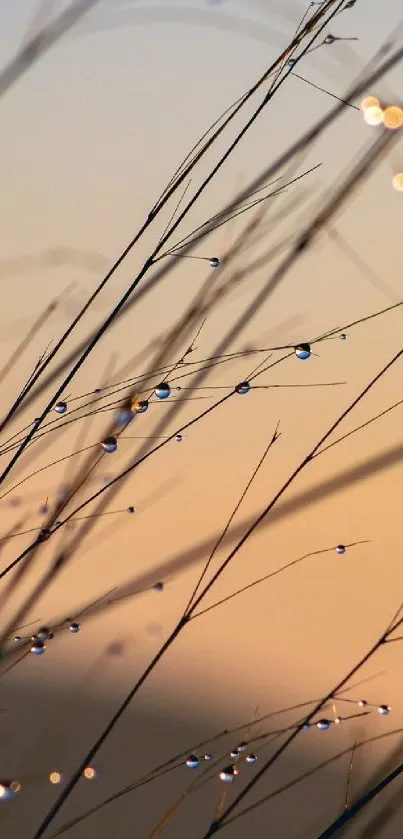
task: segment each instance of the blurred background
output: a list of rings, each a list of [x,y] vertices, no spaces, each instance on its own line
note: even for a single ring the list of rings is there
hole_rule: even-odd
[[[0,824],[5,836],[30,839],[69,777],[180,618],[212,548],[278,425],[281,435],[267,457],[213,561],[213,571],[332,422],[401,347],[402,308],[348,328],[348,324],[400,302],[402,194],[392,188],[393,175],[403,170],[403,148],[399,140],[228,348],[227,352],[298,345],[335,328],[336,336],[315,346],[305,363],[294,355],[262,374],[247,396],[235,395],[153,455],[128,477],[72,560],[23,619],[34,626],[14,631],[24,638],[42,624],[62,626],[41,657],[30,655],[0,674],[1,779],[18,779],[22,791],[10,802],[0,802]],[[295,559],[324,550],[192,621],[152,674],[92,763],[97,777],[81,780],[45,836],[178,754],[210,752],[221,761],[206,784],[184,797],[188,785],[202,772],[183,765],[110,804],[66,832],[71,839],[150,836],[164,814],[183,795],[183,802],[164,827],[167,836],[202,838],[219,807],[226,806],[279,742],[256,745],[257,764],[245,765],[232,786],[223,786],[217,774],[240,739],[294,725],[306,710],[289,711],[248,729],[253,719],[321,697],[348,672],[384,630],[399,605],[401,594],[401,412],[399,408],[331,448],[308,466],[236,556],[205,601],[206,607]],[[39,357],[56,341],[143,222],[180,162],[212,122],[249,88],[290,42],[308,6],[298,0],[188,0],[184,3],[101,0],[6,92],[0,101],[2,205],[0,367],[7,362],[51,300],[59,303],[2,381],[2,415],[28,379]],[[325,90],[341,98],[401,19],[401,3],[360,0],[328,27],[337,40],[308,54],[288,79],[202,195],[173,238],[172,245],[223,208],[335,103]],[[354,681],[367,680],[322,714],[331,718],[359,713],[358,700],[367,699],[369,713],[329,729],[305,731],[244,800],[242,808],[359,741],[397,731],[356,751],[351,772],[351,796],[359,794],[401,760],[401,644],[380,649]],[[64,395],[82,418],[91,391],[143,373],[161,343],[214,272],[207,258],[227,254],[251,216],[242,216],[215,231],[191,252],[204,259],[183,259],[103,337]],[[86,446],[98,446],[110,416],[100,411],[74,425],[51,415],[53,431],[28,449],[0,489],[3,534],[37,529],[86,455],[76,455],[25,480],[33,472]],[[373,142],[377,129],[364,121],[358,98],[309,150],[291,177],[320,164],[314,172],[279,195],[267,211],[267,228],[252,255],[261,253],[304,226]],[[228,837],[314,837],[343,810],[351,752],[224,829]],[[178,368],[169,379],[173,392],[167,401],[152,396],[147,414],[135,416],[113,455],[104,457],[79,495],[81,501],[123,470],[152,435],[187,381]],[[167,226],[176,204],[173,198],[108,284],[65,345],[65,357],[101,323],[125,291]],[[208,315],[194,344],[191,362],[208,358],[273,272],[275,261],[249,274]],[[266,355],[239,356],[211,370],[202,390],[192,391],[163,433],[170,436],[245,379]],[[4,68],[28,40],[69,4],[16,0],[0,9],[0,48]],[[401,399],[402,362],[396,364],[330,439],[339,438]],[[350,836],[400,837],[400,810],[395,807],[396,782],[350,827]],[[39,554],[17,591],[1,601],[4,626],[47,568],[62,537],[57,535]],[[52,396],[54,384],[2,432],[2,469],[10,459],[9,437],[19,441]],[[259,92],[200,164],[189,188],[195,190],[260,101]],[[400,65],[368,93],[391,105],[400,101]],[[0,544],[4,568],[33,537],[27,533]],[[149,378],[139,397],[146,400],[162,376]],[[223,270],[247,269],[250,253]],[[214,741],[216,733],[237,727],[239,731]],[[194,333],[167,367],[183,357]],[[61,784],[51,785],[49,773],[61,772]],[[333,548],[359,542],[340,556]],[[392,714],[378,714],[379,704],[391,706]],[[68,632],[73,620],[80,622],[80,633]],[[369,822],[382,809],[379,825]],[[273,350],[272,361],[287,353]]]

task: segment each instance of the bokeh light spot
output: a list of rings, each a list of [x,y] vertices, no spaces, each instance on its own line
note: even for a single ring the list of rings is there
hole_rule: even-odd
[[[385,109],[383,116],[383,122],[386,128],[393,130],[400,128],[403,124],[403,111],[400,107],[396,106],[390,106]]]
[[[381,124],[383,120],[383,116],[384,116],[382,108],[378,106],[371,106],[365,110],[364,115],[364,119],[368,125],[372,126],[376,126]]]
[[[403,172],[401,172],[395,174],[392,181],[393,187],[396,191],[403,192]]]

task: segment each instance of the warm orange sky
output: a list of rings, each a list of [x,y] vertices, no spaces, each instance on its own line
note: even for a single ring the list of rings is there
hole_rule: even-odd
[[[289,40],[304,8],[302,2],[185,2],[183,20],[169,21],[170,2],[160,3],[161,19],[143,3],[104,3],[45,57],[1,101],[2,242],[0,276],[3,292],[0,338],[2,364],[46,305],[73,281],[80,288],[72,307],[55,314],[35,341],[31,354],[21,357],[2,388],[3,413],[50,340],[54,341],[142,222],[183,156],[215,118],[251,85]],[[45,779],[51,769],[73,769],[170,631],[190,595],[215,536],[221,531],[279,421],[281,434],[236,518],[233,538],[225,543],[220,559],[335,418],[400,347],[403,313],[399,310],[349,330],[347,342],[333,339],[320,344],[306,363],[292,357],[257,380],[260,385],[344,382],[336,388],[258,389],[230,400],[138,468],[111,503],[112,511],[135,505],[137,513],[100,522],[72,563],[30,615],[49,622],[122,585],[136,591],[165,578],[165,591],[145,593],[84,622],[80,636],[58,636],[41,659],[30,658],[4,678],[0,705],[12,709],[5,719],[5,747],[0,758],[0,775],[22,777],[21,798],[0,813],[7,835],[29,839],[56,795]],[[207,602],[213,602],[301,555],[343,543],[370,540],[339,557],[332,553],[305,562],[195,621],[165,658],[95,762],[101,773],[96,785],[79,789],[59,816],[62,823],[198,739],[251,718],[257,705],[262,713],[323,694],[352,666],[383,629],[401,598],[400,535],[400,464],[293,508],[292,500],[401,442],[401,408],[322,455],[297,480],[272,516],[239,553]],[[305,255],[228,350],[297,343],[399,301],[402,196],[391,189],[392,170],[403,165],[402,143],[357,192],[334,224],[390,288],[390,295],[374,287],[325,236]],[[185,234],[223,206],[333,104],[331,99],[291,77],[225,166],[179,232]],[[212,273],[207,262],[185,260],[103,340],[67,391],[75,397],[100,385],[108,368],[109,381],[119,381],[118,371],[150,341],[168,332]],[[301,63],[300,74],[340,96],[400,19],[400,2],[359,0],[355,8],[332,23],[332,34],[359,37],[359,42],[321,48]],[[334,728],[326,738],[313,731],[310,749],[303,740],[273,775],[277,784],[352,741],[401,726],[400,644],[381,652],[362,675],[384,674],[352,696],[393,705],[393,715],[384,720],[375,712],[363,723]],[[264,247],[294,230],[297,214],[306,223],[313,208],[361,155],[375,133],[356,110],[348,109],[311,151],[298,170],[324,164],[307,182],[309,200],[264,240]],[[283,809],[286,799],[227,830],[228,837],[244,836],[250,825],[258,839],[274,826],[277,837],[302,837],[301,826],[311,839],[337,814],[343,795],[346,766],[294,794],[294,807]],[[72,839],[109,836],[119,822],[119,839],[146,836],[189,779],[148,787],[149,793],[113,806],[70,832]],[[4,532],[21,519],[21,530],[37,526],[39,505],[72,475],[64,463],[30,480],[1,502]],[[208,357],[268,278],[271,268],[252,275],[208,319],[191,360]],[[89,427],[74,425],[22,459],[5,490],[37,468],[98,440],[107,422],[103,414]],[[76,334],[81,340],[115,304],[161,234],[174,208],[173,202],[117,274]],[[248,375],[261,356],[219,366],[202,385],[224,388],[197,393],[212,400],[188,402],[164,433],[171,433]],[[401,361],[372,392],[335,435],[340,436],[401,398]],[[35,0],[18,0],[0,11],[0,40],[3,64],[16,52],[31,19]],[[187,804],[167,835],[201,838],[219,792],[200,801],[201,822]],[[57,246],[94,255],[93,271],[81,270],[76,264],[51,267],[28,261]],[[102,476],[122,470],[145,441],[127,439],[97,470],[90,491],[100,486]],[[129,427],[124,437],[152,435],[170,403],[155,403]],[[195,252],[202,256],[222,255],[243,228],[239,221],[217,232]],[[106,664],[101,658],[107,644],[119,640],[125,644],[121,657]],[[53,553],[47,548],[19,595],[36,581]],[[304,193],[301,184],[273,204],[273,214]],[[26,542],[18,537],[3,550],[3,563],[10,562]],[[191,182],[194,189],[217,159],[211,154]],[[42,402],[16,422],[9,434],[31,421]],[[401,67],[386,82],[398,93]],[[261,796],[271,788],[267,778],[257,790]],[[21,507],[8,506],[13,494],[21,499]],[[384,98],[385,84],[369,92]],[[218,144],[221,153],[234,134]],[[144,364],[123,376],[142,373]],[[323,797],[323,809],[310,810]],[[29,268],[18,273],[19,259]]]

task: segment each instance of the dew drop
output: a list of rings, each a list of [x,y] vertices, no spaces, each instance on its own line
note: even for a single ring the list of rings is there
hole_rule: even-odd
[[[247,394],[250,391],[251,387],[249,383],[245,381],[245,382],[238,383],[235,388],[235,392],[241,395]]]
[[[135,402],[133,403],[132,408],[137,414],[141,414],[146,412],[148,410],[149,404],[147,400],[140,400],[142,401]]]
[[[222,781],[226,783],[232,783],[236,775],[240,773],[236,766],[231,765],[226,767],[220,772],[219,776]]]
[[[191,755],[186,761],[187,768],[194,769],[198,768],[199,764],[199,758],[195,755]]]
[[[42,655],[45,651],[45,645],[43,641],[38,638],[36,638],[32,643],[30,652],[34,654],[35,655]]]
[[[52,635],[52,634],[49,628],[45,626],[42,626],[37,632],[35,636],[35,638],[36,638],[43,642],[50,639]]]
[[[295,347],[295,353],[298,358],[302,360],[304,360],[308,359],[311,355],[311,349],[310,344],[306,343],[303,343]]]
[[[157,398],[163,400],[163,399],[167,399],[170,395],[171,391],[171,389],[168,383],[164,382],[163,382],[156,386],[155,391],[154,391]]]
[[[106,453],[112,453],[116,451],[117,447],[117,441],[115,437],[111,436],[110,436],[106,438],[105,439],[101,444],[102,447]]]
[[[55,412],[60,415],[65,414],[67,411],[67,403],[64,401],[59,401],[61,402],[57,402],[54,408]]]

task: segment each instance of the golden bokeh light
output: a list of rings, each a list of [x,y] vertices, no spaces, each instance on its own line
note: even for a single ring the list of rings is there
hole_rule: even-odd
[[[85,778],[91,780],[95,778],[96,776],[96,770],[92,767],[86,767],[83,773]]]
[[[59,772],[55,771],[50,773],[49,778],[50,783],[54,784],[58,784],[61,782],[62,778],[61,774]]]
[[[396,191],[403,192],[403,172],[401,172],[395,174],[392,181],[393,187]]]
[[[370,96],[368,96],[363,99],[360,106],[363,111],[365,112],[368,108],[375,107],[379,107],[380,105],[379,101],[376,97]]]
[[[6,799],[10,797],[14,793],[18,793],[21,789],[21,785],[19,781],[8,782],[4,782],[0,783],[0,799]]]
[[[11,790],[15,793],[18,793],[21,789],[21,784],[19,781],[15,780],[10,784],[10,786]]]
[[[377,105],[374,105],[367,108],[364,113],[364,119],[368,125],[375,126],[380,125],[383,120],[383,112],[382,108]]]
[[[400,107],[396,106],[390,106],[385,109],[383,116],[383,122],[386,128],[393,130],[400,128],[403,124],[403,111]]]

